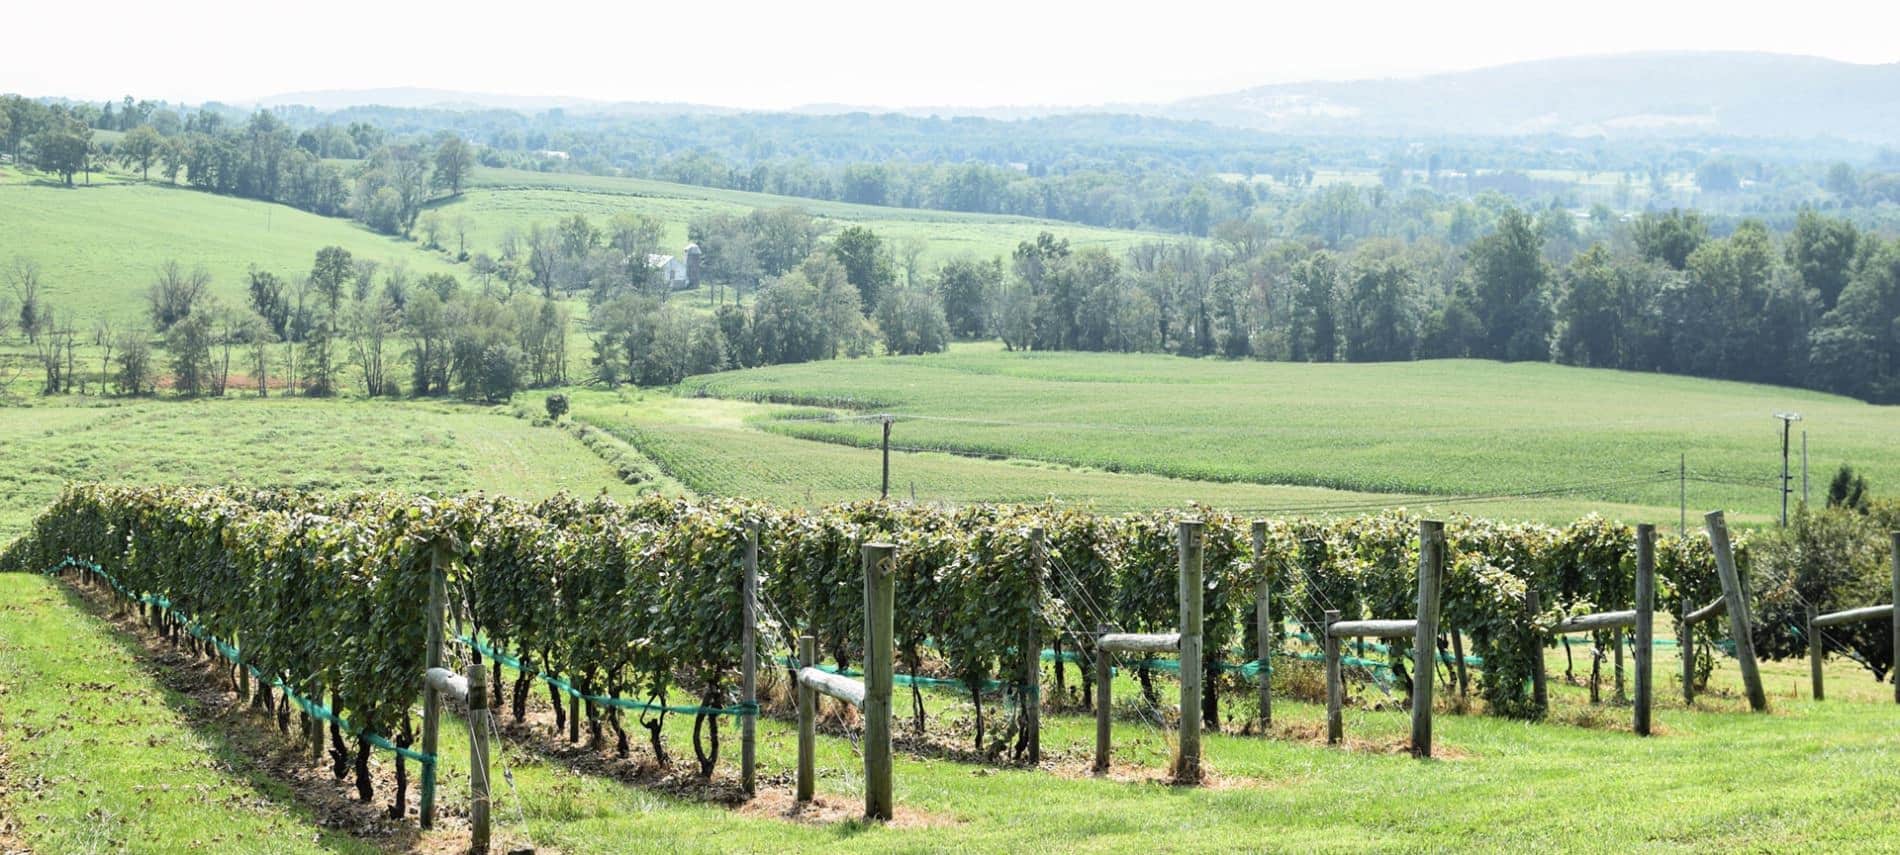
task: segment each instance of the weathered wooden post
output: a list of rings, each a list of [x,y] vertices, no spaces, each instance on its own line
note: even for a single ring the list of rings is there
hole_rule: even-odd
[[[1270,619],[1270,599],[1271,583],[1268,577],[1265,549],[1267,521],[1257,520],[1252,523],[1253,568],[1257,578],[1256,599],[1256,649],[1259,666],[1258,702],[1260,722],[1263,736],[1270,728],[1272,719],[1271,700],[1271,673],[1270,660],[1274,638],[1277,634]]]
[[[865,817],[887,821],[893,817],[892,761],[890,733],[893,684],[894,634],[893,545],[886,543],[868,543],[863,545],[863,563],[865,578],[865,639],[864,706]]]
[[[817,694],[814,688],[802,681],[795,681],[798,713],[797,755],[795,800],[800,803],[810,802],[814,796],[815,756],[815,729]],[[814,667],[817,663],[815,638],[809,634],[799,637],[797,666],[801,668]]]
[[[756,520],[746,523],[746,540],[743,564],[742,607],[741,706],[743,710],[741,721],[741,785],[743,793],[749,797],[756,793],[756,733],[758,712],[757,697],[757,609],[758,587],[758,544],[759,526]]]
[[[470,817],[471,827],[470,851],[476,855],[488,853],[490,841],[491,776],[488,738],[490,709],[489,711],[485,669],[478,661],[467,666],[467,705],[471,737]]]
[[[1096,744],[1093,771],[1099,774],[1108,772],[1111,734],[1112,677],[1111,654],[1100,642],[1102,637],[1110,632],[1108,624],[1098,625],[1097,642],[1095,646],[1095,692]]]
[[[1203,612],[1203,522],[1197,519],[1180,521],[1178,528],[1180,633],[1179,650],[1180,674],[1180,728],[1174,772],[1176,782],[1197,783],[1201,780],[1201,708],[1203,664],[1202,616]]]
[[[1724,589],[1725,600],[1739,668],[1751,707],[1755,712],[1767,712],[1768,704],[1753,646],[1750,616],[1746,596],[1733,555],[1723,511],[1712,511],[1705,516],[1705,524],[1711,540],[1719,577]]]
[[[1635,671],[1635,697],[1633,729],[1639,736],[1649,736],[1651,731],[1653,644],[1653,616],[1655,553],[1655,526],[1647,523],[1637,525],[1636,617],[1634,661]]]
[[[1540,630],[1535,629],[1535,624],[1541,612],[1541,597],[1537,590],[1532,589],[1525,592],[1525,607],[1534,628],[1534,641],[1532,649],[1532,681],[1533,703],[1540,715],[1548,710],[1548,694],[1545,669],[1545,634]]]
[[[1694,643],[1694,626],[1690,619],[1694,609],[1693,604],[1685,597],[1682,602],[1682,617],[1678,639],[1678,651],[1682,669],[1682,680],[1684,703],[1686,707],[1694,703],[1694,688],[1696,664],[1696,649]]]
[[[1327,700],[1327,740],[1329,745],[1337,745],[1343,737],[1343,679],[1341,671],[1339,640],[1332,633],[1332,625],[1340,621],[1341,611],[1329,609],[1324,614],[1323,644]]]
[[[1433,699],[1437,659],[1437,638],[1441,583],[1444,569],[1444,536],[1442,520],[1421,520],[1419,524],[1420,560],[1418,571],[1417,617],[1414,632],[1414,673],[1411,718],[1411,755],[1417,758],[1431,757]]]
[[[1816,621],[1817,613],[1813,604],[1809,603],[1805,605],[1805,624],[1804,631],[1808,642],[1811,678],[1811,688],[1813,699],[1817,701],[1824,700],[1823,647]]]
[[[1040,763],[1041,664],[1040,657],[1043,636],[1040,607],[1046,562],[1045,529],[1039,525],[1030,529],[1031,569],[1029,615],[1024,642],[1024,726],[1026,730],[1028,757],[1032,765]]]
[[[425,670],[440,668],[443,660],[443,638],[446,603],[446,573],[453,558],[445,547],[436,544],[431,550],[428,610],[425,616],[426,625]],[[437,756],[442,703],[439,689],[427,684],[424,691],[424,715],[422,727],[422,752],[432,758]],[[432,829],[435,811],[436,762],[423,763],[419,824],[423,830]]]
[[[1892,573],[1893,610],[1891,619],[1892,639],[1894,657],[1893,662],[1900,666],[1900,531],[1890,532],[1890,558]],[[1900,674],[1893,675],[1895,702],[1900,704]]]

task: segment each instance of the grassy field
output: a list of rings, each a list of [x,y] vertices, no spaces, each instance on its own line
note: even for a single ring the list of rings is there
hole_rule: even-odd
[[[1390,364],[1301,364],[1217,361],[1141,355],[1010,353],[988,344],[959,346],[946,355],[788,365],[691,378],[681,388],[724,398],[816,403],[847,412],[897,413],[895,445],[1205,481],[1311,486],[1384,494],[1386,504],[1420,504],[1430,496],[1483,496],[1500,514],[1515,515],[1518,496],[1546,495],[1643,508],[1641,520],[1676,522],[1678,454],[1687,455],[1691,509],[1725,508],[1745,519],[1763,521],[1778,511],[1780,424],[1771,414],[1788,409],[1803,412],[1818,490],[1840,462],[1850,462],[1877,486],[1900,483],[1900,459],[1892,454],[1892,438],[1900,433],[1900,410],[1814,392],[1699,379],[1532,364],[1442,361]],[[796,438],[874,446],[881,430],[876,420],[808,420],[753,423]]]
[[[0,408],[0,525],[0,542],[13,538],[68,482],[105,481],[134,483],[243,484],[311,490],[382,489],[456,491],[481,490],[537,498],[563,490],[589,495],[605,489],[620,496],[634,493],[610,467],[567,433],[476,408],[437,404],[244,398],[194,401],[158,400],[78,406],[45,405],[28,408]]]
[[[714,213],[743,214],[755,209],[789,206],[802,209],[835,229],[854,224],[868,226],[889,241],[913,237],[929,242],[923,260],[927,269],[961,254],[986,258],[1009,255],[1016,244],[1046,230],[1068,239],[1074,247],[1099,246],[1117,250],[1146,240],[1166,239],[1160,234],[1108,229],[1022,217],[869,206],[700,187],[639,179],[588,176],[477,168],[470,188],[460,197],[438,203],[435,210],[447,221],[459,216],[469,219],[471,248],[489,249],[510,228],[524,234],[534,222],[552,227],[559,218],[578,213],[601,223],[617,212],[629,211],[659,218],[667,225],[667,246],[685,246],[688,220]]]
[[[1553,721],[1533,726],[1474,715],[1441,715],[1436,725],[1439,760],[1419,763],[1403,755],[1406,714],[1356,705],[1347,711],[1348,749],[1323,746],[1323,708],[1281,696],[1273,739],[1235,733],[1248,716],[1244,698],[1228,697],[1229,732],[1209,735],[1204,748],[1215,783],[1195,790],[1162,785],[1169,750],[1165,733],[1141,719],[1134,687],[1119,679],[1114,774],[1102,779],[1086,774],[1093,720],[1067,711],[1045,715],[1044,769],[997,766],[899,748],[894,774],[899,820],[888,827],[857,822],[860,762],[850,741],[835,733],[819,737],[818,818],[786,818],[795,733],[779,708],[760,725],[761,797],[751,807],[728,808],[558,744],[543,732],[509,734],[496,756],[513,774],[513,788],[497,795],[498,838],[560,852],[973,851],[1520,851],[1532,839],[1544,851],[1891,849],[1900,810],[1890,795],[1900,783],[1900,712],[1885,689],[1851,666],[1834,663],[1828,703],[1799,700],[1806,669],[1790,662],[1765,666],[1774,713],[1753,716],[1734,695],[1732,663],[1717,668],[1720,692],[1685,710],[1674,683],[1675,658],[1663,647],[1658,654],[1658,735],[1645,741],[1628,733],[1626,705],[1589,706],[1582,688],[1555,681]],[[150,651],[98,617],[97,607],[40,576],[0,576],[0,745],[7,753],[0,807],[20,845],[45,853],[116,851],[444,851],[455,847],[457,822],[423,838],[390,833],[382,822],[340,822],[332,813],[344,790],[322,781],[290,787],[259,769],[257,745],[274,740],[262,720],[180,695],[176,661],[155,662]],[[929,692],[933,740],[962,740],[969,703],[955,693]],[[465,752],[447,750],[441,794],[451,819],[465,801]],[[675,752],[687,752],[691,721],[675,715],[666,735]],[[729,783],[737,762],[728,754],[719,773]],[[1379,692],[1361,685],[1354,695],[1377,701]]]

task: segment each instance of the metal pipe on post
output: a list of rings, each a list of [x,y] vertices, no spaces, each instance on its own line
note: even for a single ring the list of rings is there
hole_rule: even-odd
[[[1437,638],[1441,583],[1444,569],[1444,534],[1442,520],[1421,520],[1419,524],[1420,558],[1418,573],[1417,615],[1414,636],[1414,673],[1411,718],[1411,755],[1417,758],[1430,758],[1432,749],[1432,719],[1434,686],[1437,667]]]
[[[443,640],[446,603],[446,573],[452,558],[446,549],[437,544],[431,550],[428,607],[426,616],[425,669],[441,668],[443,660]],[[438,757],[438,750],[442,700],[438,688],[424,685],[424,714],[422,728],[422,752],[431,757]],[[437,763],[423,763],[419,825],[424,830],[432,829],[435,813],[434,793]]]
[[[1341,671],[1339,640],[1332,632],[1332,625],[1339,622],[1341,611],[1329,609],[1324,612],[1324,629],[1322,634],[1325,665],[1327,707],[1326,720],[1328,745],[1337,745],[1343,737],[1343,679]]]
[[[890,820],[893,816],[892,760],[890,732],[893,680],[894,636],[893,545],[886,543],[867,543],[862,547],[865,585],[864,758],[865,780],[865,815],[867,819]]]
[[[1532,681],[1533,703],[1540,715],[1548,710],[1548,692],[1545,671],[1545,637],[1543,633],[1534,629],[1534,642],[1532,650]],[[1525,592],[1525,608],[1533,627],[1541,611],[1540,594],[1534,589]]]
[[[797,701],[798,723],[795,799],[798,803],[810,802],[814,796],[815,761],[815,729],[817,692],[802,680],[794,680]],[[803,634],[798,641],[798,668],[814,667],[817,661],[815,637]]]
[[[1203,662],[1202,618],[1203,612],[1203,523],[1199,520],[1182,520],[1178,525],[1180,633],[1179,651],[1180,673],[1180,730],[1174,767],[1174,779],[1180,783],[1198,783],[1201,779],[1201,713]]]
[[[1808,642],[1810,665],[1812,698],[1817,701],[1825,700],[1823,665],[1823,649],[1816,621],[1816,610],[1811,602],[1805,605],[1805,623],[1804,630]]]
[[[1096,729],[1095,757],[1093,771],[1099,774],[1108,772],[1111,738],[1112,672],[1110,653],[1099,641],[1110,632],[1110,626],[1103,624],[1098,626],[1095,663],[1096,691],[1095,703]]]
[[[1026,730],[1029,762],[1033,765],[1039,764],[1041,759],[1040,747],[1041,673],[1040,655],[1043,637],[1040,607],[1046,562],[1045,530],[1040,525],[1029,530],[1032,568],[1030,610],[1023,651],[1024,665],[1024,726]]]
[[[1713,511],[1705,516],[1705,522],[1710,538],[1724,595],[1739,668],[1751,707],[1755,712],[1767,712],[1768,704],[1752,642],[1750,615],[1744,590],[1734,558],[1723,511]]]
[[[490,845],[491,776],[488,737],[490,712],[485,669],[481,663],[471,663],[467,669],[467,704],[471,737],[470,815],[471,829],[470,852],[474,855],[486,855]]]
[[[1655,560],[1655,525],[1646,523],[1636,526],[1637,543],[1636,614],[1634,662],[1635,670],[1635,700],[1633,716],[1633,731],[1640,736],[1650,736],[1653,692],[1653,619]]]
[[[756,793],[756,737],[758,710],[757,697],[757,609],[758,587],[758,522],[747,521],[743,567],[742,600],[741,705],[744,710],[741,720],[741,789],[748,798]]]
[[[1255,520],[1251,528],[1254,570],[1257,579],[1256,596],[1256,649],[1259,666],[1258,702],[1260,722],[1263,736],[1269,731],[1272,721],[1270,660],[1275,633],[1270,614],[1270,602],[1271,582],[1267,575],[1265,549],[1267,521]]]

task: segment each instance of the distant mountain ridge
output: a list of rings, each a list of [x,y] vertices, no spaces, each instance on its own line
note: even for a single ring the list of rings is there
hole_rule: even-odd
[[[777,111],[759,111],[675,102],[616,102],[576,97],[507,95],[409,87],[288,93],[251,102],[261,106],[307,105],[324,111],[370,105],[404,108],[503,109],[534,113],[557,108],[576,113],[634,115],[722,114],[772,112],[803,114],[892,113],[916,116],[968,116],[1004,120],[1079,113],[1132,114],[1288,134],[1374,136],[1515,136],[1548,134],[1583,137],[1663,137],[1697,135],[1800,139],[1826,137],[1873,143],[1900,142],[1900,63],[1865,65],[1814,57],[1746,52],[1659,52],[1548,59],[1418,77],[1276,84],[1158,104],[892,108],[819,103]]]

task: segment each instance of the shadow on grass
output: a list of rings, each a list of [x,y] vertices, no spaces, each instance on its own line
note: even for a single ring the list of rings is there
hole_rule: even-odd
[[[341,792],[342,782],[332,783],[324,773],[311,767],[304,750],[273,733],[274,719],[267,713],[253,713],[226,689],[225,669],[213,666],[181,645],[175,649],[137,623],[137,617],[116,617],[121,601],[104,588],[81,589],[62,578],[56,582],[68,606],[100,621],[108,630],[103,634],[160,686],[163,701],[192,732],[214,747],[217,758],[229,769],[229,778],[246,784],[260,800],[288,809],[293,817],[334,832],[317,836],[316,843],[332,851],[353,852],[365,847],[406,851],[415,848],[422,838],[415,822],[390,820],[382,802],[358,803]],[[345,837],[362,845],[352,848]],[[387,780],[379,790],[387,793]]]

